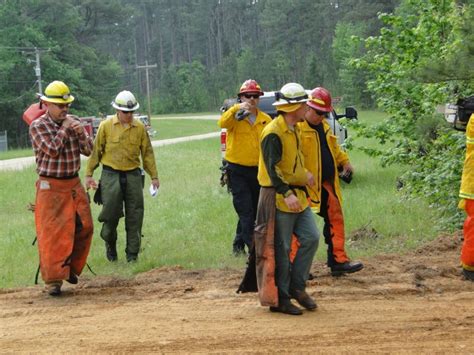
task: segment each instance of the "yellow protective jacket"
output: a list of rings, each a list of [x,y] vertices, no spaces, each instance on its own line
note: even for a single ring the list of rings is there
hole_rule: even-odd
[[[143,163],[143,169],[149,174],[152,179],[157,178],[158,176],[154,154],[150,139],[142,122],[134,118],[128,127],[123,127],[118,119],[117,115],[112,117],[101,122],[94,143],[93,151],[88,161],[86,171],[86,176],[92,176],[94,169],[101,163],[116,170],[125,171],[133,170],[140,167],[142,159]]]
[[[308,123],[305,121],[297,124],[301,131],[302,149],[304,156],[305,168],[313,174],[315,182],[315,186],[307,186],[307,189],[310,196],[312,209],[319,213],[320,208],[321,194],[321,157],[320,140],[317,131],[310,127]],[[334,165],[335,169],[334,173],[335,179],[334,183],[335,191],[340,203],[342,204],[342,197],[337,168],[346,164],[349,160],[347,153],[342,150],[337,141],[337,137],[333,133],[329,125],[326,120],[323,120],[321,124],[323,124],[325,134],[331,155],[334,161]]]
[[[254,167],[258,166],[260,147],[260,136],[263,129],[267,124],[271,122],[271,117],[258,109],[257,114],[254,124],[249,121],[248,117],[240,121],[235,118],[235,115],[239,109],[239,104],[235,104],[222,115],[218,122],[219,127],[227,129],[227,135],[225,159],[229,162],[245,166]]]
[[[459,196],[462,199],[460,203],[460,207],[464,209],[464,199],[469,199],[474,200],[474,114],[471,116],[466,129],[466,154],[463,169],[461,185],[460,189]]]
[[[305,188],[307,181],[307,172],[304,166],[304,158],[302,153],[298,127],[296,124],[293,131],[289,128],[283,116],[279,115],[269,124],[263,130],[261,138],[261,150],[258,169],[258,176],[259,184],[263,187],[275,187],[276,193],[276,208],[281,211],[293,213],[296,212],[290,210],[284,201],[284,195],[290,190],[296,195],[304,211],[308,204]]]

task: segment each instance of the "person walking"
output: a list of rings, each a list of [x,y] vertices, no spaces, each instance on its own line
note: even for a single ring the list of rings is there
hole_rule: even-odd
[[[474,281],[474,113],[470,118],[466,128],[466,152],[459,195],[460,199],[459,208],[464,209],[467,215],[463,227],[463,234],[464,238],[461,253],[461,260],[462,272],[466,280]]]
[[[234,208],[238,216],[238,220],[235,237],[233,243],[233,253],[237,256],[245,253],[245,245],[250,252],[258,202],[260,186],[257,179],[258,163],[260,151],[259,140],[262,130],[271,120],[270,116],[258,109],[259,98],[264,94],[256,80],[248,79],[241,85],[238,95],[237,103],[231,107],[219,118],[218,125],[222,128],[227,129],[227,146],[225,156],[227,164],[228,183],[232,194]]]
[[[77,117],[68,114],[69,108],[74,99],[67,85],[61,81],[53,81],[46,88],[44,94],[40,98],[47,109],[46,113],[31,123],[29,132],[36,159],[36,170],[39,176],[36,185],[35,220],[39,254],[41,276],[45,283],[47,292],[52,296],[60,296],[63,280],[76,285],[86,262],[90,248],[93,232],[93,225],[89,203],[87,195],[78,175],[80,168],[80,154],[90,156],[92,149],[92,141]]]
[[[257,282],[259,286],[259,294],[262,305],[270,305],[270,311],[294,315],[302,315],[301,309],[293,304],[290,299],[294,298],[300,305],[309,310],[317,309],[316,303],[305,291],[310,269],[319,241],[319,233],[307,199],[306,185],[312,186],[314,182],[313,176],[304,167],[304,157],[301,150],[300,133],[297,123],[303,120],[307,109],[308,96],[302,86],[296,83],[287,83],[276,94],[275,104],[278,113],[277,117],[263,129],[261,140],[261,152],[259,161],[258,178],[261,188],[255,232],[255,240],[257,271]],[[272,280],[268,281],[272,276],[272,260],[273,256],[275,265],[275,283],[277,290],[277,299],[271,297]],[[292,235],[298,238],[299,248],[294,258],[290,260]]]
[[[160,187],[153,149],[150,140],[143,123],[133,117],[133,113],[139,108],[139,104],[133,94],[129,91],[121,91],[111,104],[116,110],[116,115],[101,122],[95,139],[92,153],[87,163],[85,182],[86,188],[99,188],[103,206],[98,218],[99,222],[103,223],[100,235],[105,242],[107,259],[112,262],[117,260],[117,226],[120,218],[125,216],[126,243],[125,251],[127,262],[135,262],[139,254],[142,234],[142,226],[144,214],[144,205],[142,172],[140,168],[140,157],[143,163],[143,169],[150,175],[152,187],[156,190]],[[93,179],[93,173],[100,163],[102,164],[102,171],[99,184]]]
[[[312,207],[324,220],[323,234],[327,245],[327,264],[333,276],[338,276],[348,273],[353,273],[361,270],[364,265],[360,262],[351,262],[345,251],[345,238],[344,221],[342,207],[342,196],[338,170],[344,176],[352,175],[353,169],[348,156],[340,147],[335,136],[325,118],[333,110],[331,96],[328,90],[322,87],[316,87],[311,93],[307,104],[310,109],[305,116],[305,122],[299,123],[302,134],[302,148],[305,159],[305,167],[314,175],[315,185],[308,187]]]

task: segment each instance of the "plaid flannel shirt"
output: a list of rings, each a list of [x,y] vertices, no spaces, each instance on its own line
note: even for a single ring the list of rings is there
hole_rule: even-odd
[[[74,130],[70,128],[65,128],[53,121],[47,113],[31,123],[29,131],[36,158],[37,172],[40,176],[46,176],[56,178],[70,177],[78,174],[80,167],[80,154],[89,156],[92,150],[93,144],[92,138],[88,136],[86,131],[81,135],[76,134]],[[68,117],[78,120],[74,115]]]

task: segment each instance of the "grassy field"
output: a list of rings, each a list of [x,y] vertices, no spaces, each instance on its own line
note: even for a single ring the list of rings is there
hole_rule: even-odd
[[[231,253],[236,217],[229,194],[219,184],[220,148],[219,139],[202,140],[161,147],[155,151],[162,186],[157,197],[153,199],[145,192],[145,216],[142,245],[143,250],[136,264],[127,264],[124,259],[125,237],[123,224],[119,224],[118,263],[110,263],[105,260],[103,241],[99,238],[100,224],[96,221],[100,208],[93,203],[92,211],[96,229],[88,262],[97,274],[128,276],[158,267],[179,265],[186,268],[200,268],[245,267],[245,257],[235,258]],[[357,241],[348,240],[348,253],[355,258],[390,252],[402,252],[433,238],[436,234],[431,222],[435,218],[423,202],[406,202],[396,193],[395,182],[401,167],[381,168],[378,163],[359,152],[349,152],[356,172],[352,184],[343,184],[344,206],[347,235],[364,228],[374,228],[376,233],[362,233]],[[0,219],[4,221],[0,234],[0,287],[32,285],[38,262],[37,247],[31,245],[35,235],[33,214],[26,209],[27,204],[34,201],[36,175],[33,167],[20,172],[0,172],[0,201]],[[360,119],[378,120],[381,113],[360,113]],[[322,241],[316,258],[324,260],[326,245]],[[87,268],[83,274],[91,275]],[[96,170],[95,177],[100,175]]]
[[[217,124],[217,120],[191,119],[165,119],[153,120],[152,118],[151,122],[152,126],[157,132],[153,138],[155,140],[160,139],[158,140],[165,139],[200,134],[218,131],[220,130]]]
[[[153,116],[161,118],[158,120],[153,118],[151,121],[152,126],[157,132],[152,140],[165,139],[186,136],[196,134],[200,134],[212,132],[219,130],[216,120],[194,119],[167,119],[168,115],[166,116]],[[12,159],[16,158],[32,156],[33,153],[31,148],[27,148],[23,149],[14,149],[4,152],[0,152],[0,160]],[[189,115],[185,117],[193,117]]]

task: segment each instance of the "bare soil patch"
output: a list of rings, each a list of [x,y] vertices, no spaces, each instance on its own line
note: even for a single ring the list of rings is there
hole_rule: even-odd
[[[366,268],[358,273],[337,278],[331,277],[327,268],[322,263],[314,263],[312,271],[315,278],[308,282],[308,292],[316,298],[319,308],[314,312],[307,311],[301,316],[291,316],[269,312],[267,308],[259,305],[256,294],[235,294],[244,271],[231,269],[190,271],[177,268],[156,269],[127,280],[108,277],[82,278],[77,286],[65,285],[62,298],[51,298],[42,292],[42,286],[0,290],[0,352],[53,353],[105,352],[116,353],[136,352],[141,353],[242,353],[249,352],[266,353],[339,352],[362,353],[373,352],[396,353],[472,353],[474,348],[474,283],[463,280],[459,269],[460,234],[440,237],[426,246],[405,255],[381,255],[364,261]]]

